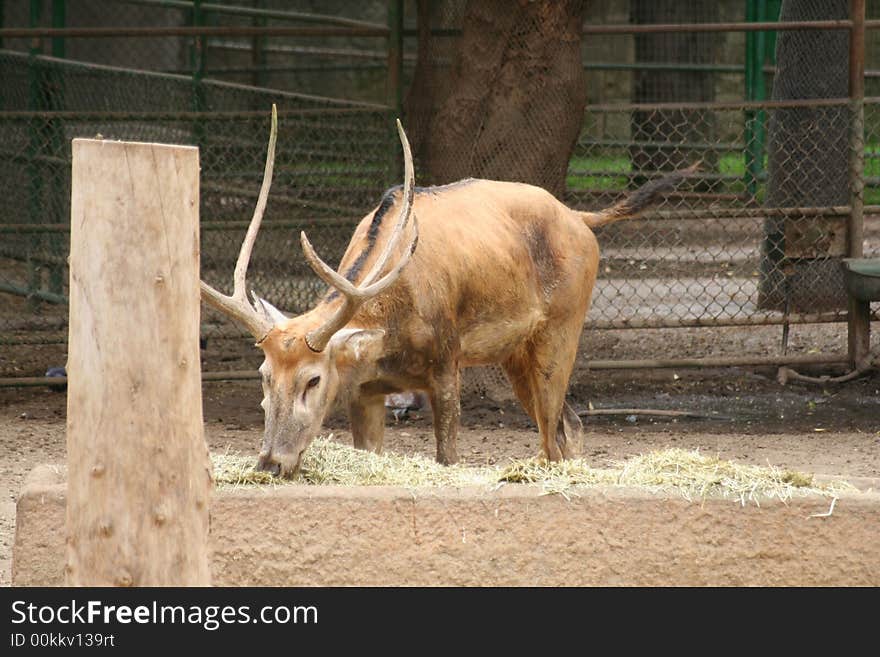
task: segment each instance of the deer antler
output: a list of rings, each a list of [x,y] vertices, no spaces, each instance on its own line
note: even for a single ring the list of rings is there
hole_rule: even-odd
[[[331,318],[322,325],[308,333],[305,337],[306,342],[312,351],[321,352],[335,333],[346,325],[363,303],[387,289],[397,281],[404,267],[408,264],[416,247],[418,239],[418,227],[417,220],[412,213],[414,194],[414,173],[410,146],[399,119],[397,127],[404,153],[405,169],[405,179],[403,189],[403,204],[394,229],[377,260],[362,282],[357,286],[338,273],[318,256],[304,232],[301,233],[301,243],[306,259],[317,275],[329,285],[336,288],[343,296],[343,302]],[[387,264],[402,238],[411,217],[413,228],[409,244],[398,261],[387,274],[380,279],[376,280]]]
[[[258,341],[262,340],[275,323],[255,294],[255,304],[251,305],[247,299],[246,290],[246,274],[253,248],[262,220],[266,205],[274,167],[275,148],[277,136],[277,109],[272,104],[271,127],[263,180],[254,213],[241,247],[234,271],[232,296],[224,295],[201,280],[201,298],[218,310],[244,325]]]

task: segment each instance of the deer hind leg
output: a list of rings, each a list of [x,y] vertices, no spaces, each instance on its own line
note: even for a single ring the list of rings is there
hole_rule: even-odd
[[[552,462],[575,457],[580,452],[583,436],[583,428],[579,417],[564,400],[576,356],[581,326],[572,326],[567,330],[563,327],[555,331],[546,331],[525,348],[505,362],[503,366],[517,396],[526,411],[537,424],[542,443],[543,455]]]
[[[456,444],[460,415],[460,373],[457,359],[435,372],[430,392],[430,400],[432,405],[434,430],[437,448],[436,457],[437,462],[446,465],[457,463],[458,459]]]
[[[378,453],[382,452],[385,423],[385,416],[384,397],[380,395],[356,398],[350,403],[349,412],[354,447],[360,449]]]

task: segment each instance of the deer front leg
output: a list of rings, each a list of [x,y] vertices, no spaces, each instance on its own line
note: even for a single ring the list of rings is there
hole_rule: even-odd
[[[356,398],[350,403],[349,412],[354,447],[360,449],[377,453],[382,451],[385,424],[385,416],[384,397],[380,395]]]
[[[439,373],[435,375],[430,394],[433,413],[433,420],[437,451],[435,460],[444,465],[455,464],[458,460],[456,446],[457,434],[460,415],[460,372],[456,361]]]

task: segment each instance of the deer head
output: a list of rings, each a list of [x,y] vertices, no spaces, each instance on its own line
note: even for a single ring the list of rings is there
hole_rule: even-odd
[[[301,233],[301,244],[308,263],[321,279],[339,292],[338,301],[324,304],[305,314],[290,319],[252,291],[252,302],[248,301],[246,293],[246,273],[267,201],[272,176],[277,132],[277,112],[273,104],[270,136],[263,180],[255,211],[241,247],[234,272],[233,293],[227,296],[201,281],[202,299],[245,327],[254,337],[265,358],[261,366],[265,423],[264,437],[257,467],[285,477],[292,477],[300,468],[303,454],[320,429],[341,388],[359,376],[366,376],[381,355],[384,331],[347,326],[361,306],[393,285],[411,258],[418,240],[418,224],[413,214],[414,176],[410,146],[399,120],[397,126],[405,158],[405,179],[401,209],[394,229],[374,265],[357,285],[338,273],[318,256],[305,234]],[[411,234],[401,251],[401,242],[407,231]],[[390,262],[397,252],[397,262]]]

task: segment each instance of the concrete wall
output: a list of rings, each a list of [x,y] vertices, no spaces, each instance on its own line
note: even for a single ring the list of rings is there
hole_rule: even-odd
[[[875,491],[842,496],[829,518],[807,517],[829,510],[828,499],[814,497],[742,507],[731,500],[708,500],[702,504],[625,489],[596,489],[567,499],[524,486],[510,485],[493,492],[471,489],[412,493],[404,489],[297,486],[216,492],[211,511],[212,578],[215,585],[417,585],[571,585],[575,586],[634,585],[880,585],[880,496]],[[63,583],[65,486],[60,469],[41,465],[31,474],[19,499],[13,561],[14,586],[59,585]]]

